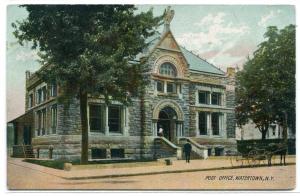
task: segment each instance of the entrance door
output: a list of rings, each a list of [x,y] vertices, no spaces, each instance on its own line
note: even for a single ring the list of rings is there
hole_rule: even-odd
[[[165,107],[167,108],[162,109],[159,114],[159,119],[157,125],[157,130],[158,132],[161,127],[163,130],[163,136],[167,139],[173,142],[174,140],[175,142],[176,133],[175,135],[176,129],[176,124],[177,116],[175,111],[170,107]]]
[[[23,136],[24,144],[27,145],[31,145],[31,126],[25,125],[23,131]]]

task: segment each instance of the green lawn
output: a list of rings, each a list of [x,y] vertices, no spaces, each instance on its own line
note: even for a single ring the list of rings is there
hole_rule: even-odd
[[[56,169],[60,169],[62,170],[64,169],[64,165],[65,161],[51,160],[45,160],[29,159],[25,159],[24,162],[27,162],[39,165],[48,167]]]

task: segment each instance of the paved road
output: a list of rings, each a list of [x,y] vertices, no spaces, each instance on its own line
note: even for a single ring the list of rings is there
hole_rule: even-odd
[[[195,190],[204,189],[285,189],[292,189],[295,185],[295,165],[254,168],[234,169],[230,170],[206,171],[196,172],[176,173],[155,175],[124,177],[103,179],[77,180],[68,180],[32,169],[23,167],[19,165],[8,163],[8,187],[11,189],[99,189],[104,190],[129,189],[158,190],[191,189]]]

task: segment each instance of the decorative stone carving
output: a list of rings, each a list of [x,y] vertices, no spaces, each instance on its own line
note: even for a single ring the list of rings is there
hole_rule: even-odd
[[[159,114],[162,109],[166,107],[171,107],[176,112],[177,116],[178,119],[176,120],[183,121],[183,112],[181,108],[181,107],[176,103],[177,102],[169,99],[168,99],[160,101],[154,108],[153,111],[153,118],[151,119],[159,119]]]
[[[171,10],[171,6],[168,6],[166,10],[165,9],[164,20],[165,25],[166,24],[170,24],[174,16],[175,12],[174,10]]]

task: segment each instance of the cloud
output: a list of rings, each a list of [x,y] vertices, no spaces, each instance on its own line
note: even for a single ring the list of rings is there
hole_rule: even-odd
[[[226,54],[232,55],[230,56],[234,57],[238,57],[251,55],[249,54],[251,53],[256,49],[256,45],[252,42],[241,41],[236,44],[237,45],[223,52]],[[239,47],[236,47],[237,46]]]
[[[16,55],[16,60],[18,61],[22,61],[22,62],[26,61],[30,61],[37,60],[38,58],[37,51],[33,50],[26,51],[22,50]]]
[[[227,65],[237,61],[245,57],[237,56],[231,56],[231,54],[225,52],[228,50],[237,46],[237,42],[249,33],[250,29],[248,26],[242,23],[234,23],[228,20],[228,14],[221,12],[215,14],[209,14],[203,18],[198,22],[194,23],[195,27],[200,27],[198,32],[189,32],[176,37],[178,42],[182,45],[196,53],[201,54],[200,56],[207,59],[210,62],[220,67],[225,64]]]
[[[266,26],[268,21],[276,17],[281,13],[282,13],[282,10],[275,10],[277,11],[271,10],[269,14],[268,12],[268,14],[261,17],[261,19],[258,23],[258,25],[264,27],[262,26]]]
[[[201,27],[200,32],[195,33],[189,32],[177,37],[178,42],[186,46],[186,47],[195,49],[203,52],[212,50],[212,48],[217,48],[222,46],[226,43],[230,41],[234,38],[238,37],[245,34],[249,32],[249,27],[243,24],[235,24],[232,22],[226,22],[225,19],[227,14],[221,12],[214,15],[210,13],[199,22],[193,24]],[[193,40],[193,42],[190,41]]]
[[[201,53],[200,52],[200,56],[205,59],[210,59],[216,56],[219,52],[218,50],[212,50],[207,52]]]
[[[212,23],[216,24],[220,24],[224,22],[224,18],[226,15],[225,13],[221,12],[220,12],[215,15],[211,14],[209,14],[203,18],[200,22],[195,23],[195,25],[200,26],[200,27],[206,25],[208,25]]]

